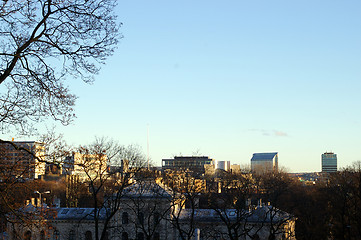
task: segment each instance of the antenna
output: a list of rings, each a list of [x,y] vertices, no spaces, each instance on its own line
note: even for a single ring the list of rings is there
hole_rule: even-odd
[[[149,124],[147,124],[147,168],[149,171]]]

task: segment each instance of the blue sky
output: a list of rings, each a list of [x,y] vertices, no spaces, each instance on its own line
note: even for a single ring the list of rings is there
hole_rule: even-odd
[[[326,151],[333,151],[338,154],[339,167],[343,167],[361,159],[360,143],[361,135],[361,17],[360,13],[361,5],[360,0],[340,1],[276,1],[209,1],[147,1],[121,0],[116,10],[123,25],[121,31],[124,36],[115,53],[103,67],[94,84],[90,85],[74,80],[69,81],[70,86],[79,97],[76,108],[77,118],[72,125],[58,129],[70,143],[77,145],[91,142],[95,136],[107,136],[125,144],[138,144],[147,152],[147,125],[149,129],[150,156],[157,165],[161,165],[161,160],[178,154],[189,155],[197,151],[216,160],[229,160],[233,164],[249,164],[253,152],[279,151],[279,164],[293,172],[320,171],[321,154]]]

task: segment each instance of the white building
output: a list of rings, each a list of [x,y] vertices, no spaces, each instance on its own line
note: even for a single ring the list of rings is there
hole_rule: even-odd
[[[278,171],[278,152],[271,152],[269,153],[254,153],[252,158],[251,159],[251,168],[252,172],[257,173],[263,173],[273,171]]]

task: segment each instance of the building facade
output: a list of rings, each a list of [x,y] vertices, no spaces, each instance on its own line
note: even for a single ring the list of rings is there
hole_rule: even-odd
[[[8,224],[8,234],[10,240],[24,239],[28,240],[32,239],[83,240],[94,240],[98,231],[99,238],[102,233],[103,239],[138,240],[176,240],[180,239],[225,240],[234,239],[236,235],[237,239],[248,240],[254,239],[295,240],[295,218],[289,214],[269,205],[261,205],[246,209],[213,209],[185,208],[184,202],[188,199],[184,195],[172,192],[167,187],[158,185],[150,180],[133,184],[124,190],[123,197],[117,200],[119,204],[119,209],[113,216],[111,213],[112,203],[106,208],[98,209],[99,213],[94,215],[95,208],[49,208],[44,205],[40,208],[29,203],[22,211],[23,215],[22,219],[28,219],[24,222],[18,219],[19,213]],[[96,232],[96,223],[98,227]]]
[[[182,170],[187,170],[187,169],[196,173],[202,174],[205,172],[204,165],[207,164],[212,164],[213,159],[211,159],[207,156],[177,156],[173,158],[175,159],[162,159],[162,168],[163,170],[168,169],[179,170],[184,169]]]
[[[67,156],[64,160],[62,166],[62,173],[65,175],[78,175],[80,178],[80,180],[85,180],[89,178],[103,173],[107,170],[108,164],[107,156],[104,154],[84,154],[77,152],[73,152],[71,156]]]
[[[332,152],[325,152],[325,153],[321,155],[321,158],[322,172],[326,173],[337,172],[337,154],[335,154]]]
[[[36,207],[31,204],[29,204],[18,212],[17,217],[14,217],[7,227],[8,235],[10,240],[16,240],[20,239],[29,240],[37,239],[44,240],[48,240],[52,239],[57,240],[91,240],[95,239],[95,231],[94,208],[50,208],[44,204],[42,207]],[[99,229],[103,229],[104,221],[106,212],[102,210],[97,216]],[[20,215],[26,221],[18,221]],[[98,233],[100,238],[100,233]]]
[[[44,144],[39,142],[33,141],[13,141],[9,143],[0,143],[0,174],[1,174],[0,178],[12,177],[13,178],[26,180],[37,179],[41,176],[45,174],[45,149]]]
[[[251,168],[252,172],[257,173],[262,173],[274,171],[278,172],[278,152],[271,152],[269,153],[254,153],[252,158],[251,159]]]

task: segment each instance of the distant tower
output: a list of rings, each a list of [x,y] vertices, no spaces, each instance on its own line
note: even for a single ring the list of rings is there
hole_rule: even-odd
[[[321,161],[322,167],[322,172],[330,173],[333,172],[337,172],[337,154],[335,154],[332,152],[324,152],[326,153],[322,154],[322,163]]]
[[[278,152],[273,152],[269,153],[254,153],[252,158],[251,161],[251,168],[252,172],[264,173],[267,172],[278,171]]]

